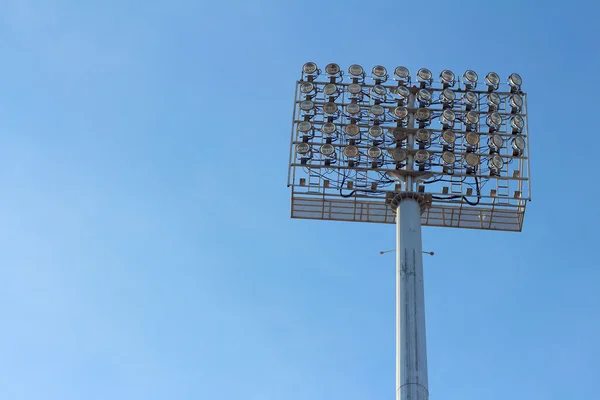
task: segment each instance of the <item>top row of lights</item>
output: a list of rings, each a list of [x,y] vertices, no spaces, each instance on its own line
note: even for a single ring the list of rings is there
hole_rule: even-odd
[[[432,84],[433,80],[433,75],[431,71],[425,68],[422,68],[417,71],[417,79],[421,84],[421,86],[428,86]],[[371,72],[373,77],[379,84],[384,82],[389,78],[386,68],[380,65],[376,65]],[[478,77],[477,73],[472,70],[467,70],[462,76],[462,82],[470,88],[475,88],[477,85]],[[500,84],[500,78],[498,74],[494,72],[489,72],[485,78],[485,83],[490,91],[497,90]],[[445,87],[453,87],[456,81],[455,74],[449,70],[443,70],[440,74],[440,81]],[[409,70],[403,66],[397,66],[394,71],[394,79],[400,81],[407,83],[411,81]],[[322,72],[314,62],[308,62],[303,65],[302,70],[305,75],[314,78]],[[508,78],[508,83],[512,91],[521,91],[522,79],[519,74],[513,73]],[[349,67],[348,72],[351,77],[357,79],[364,79],[366,75],[364,69],[360,65],[354,64]],[[325,68],[325,72],[330,78],[341,77],[343,74],[338,64],[330,63]]]

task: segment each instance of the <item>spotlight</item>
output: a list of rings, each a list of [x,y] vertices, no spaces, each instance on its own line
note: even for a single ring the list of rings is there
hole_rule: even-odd
[[[327,102],[323,107],[323,109],[324,113],[329,114],[333,114],[337,112],[338,108],[337,104],[333,102]]]
[[[378,65],[372,68],[372,75],[376,77],[380,82],[384,82],[387,78],[387,72],[386,68],[380,65]]]
[[[498,74],[494,72],[490,72],[486,75],[485,79],[485,82],[488,87],[490,91],[498,89],[500,82],[500,78]]]
[[[490,137],[488,141],[488,145],[496,151],[497,151],[502,147],[504,143],[503,138],[499,135],[495,134]]]
[[[404,100],[408,99],[410,95],[410,90],[404,86],[399,86],[397,89],[397,94]]]
[[[501,156],[497,154],[495,154],[490,158],[489,163],[489,167],[497,170],[501,170],[504,165],[504,162]]]
[[[344,155],[348,158],[354,158],[358,155],[359,151],[357,147],[354,145],[348,145],[350,146],[346,146],[343,151]]]
[[[456,135],[452,130],[448,129],[443,131],[441,136],[444,141],[449,144],[454,144],[456,140]]]
[[[498,129],[502,123],[502,118],[500,114],[496,112],[494,112],[487,116],[486,123],[489,127],[494,129]]]
[[[394,75],[400,80],[406,80],[410,81],[409,76],[409,71],[406,67],[402,66],[397,66],[394,71]]]
[[[305,142],[301,143],[298,143],[296,146],[296,152],[299,154],[304,155],[310,152],[311,148],[311,146],[307,143],[303,143]]]
[[[475,93],[471,92],[465,92],[462,97],[463,101],[467,106],[467,107],[476,108],[478,100],[477,96]]]
[[[474,89],[477,85],[478,75],[472,70],[468,70],[463,74],[462,79],[463,77],[463,82],[469,89],[469,87]]]
[[[335,153],[335,148],[332,144],[326,143],[327,144],[323,144],[320,148],[320,153],[326,156],[330,156]]]
[[[521,87],[522,83],[522,79],[520,75],[516,73],[512,73],[508,78],[508,83],[511,88],[511,91],[519,91]]]
[[[408,109],[407,108],[402,106],[399,106],[394,109],[394,114],[401,120],[407,117],[408,113]]]
[[[330,84],[326,84],[323,89],[323,93],[327,96],[332,96],[336,94],[338,90],[337,85],[336,85],[332,83],[328,83]]]
[[[353,137],[359,134],[360,132],[360,128],[355,124],[349,124],[345,127],[344,131],[347,135]]]
[[[431,115],[431,110],[426,108],[420,108],[415,112],[415,116],[418,121],[423,122],[427,121],[430,119]]]
[[[354,103],[351,103],[346,106],[346,112],[351,115],[354,115],[359,113],[360,111],[360,107],[358,104]]]
[[[415,136],[418,142],[428,142],[431,136],[431,132],[427,129],[422,128],[417,130]]]
[[[349,74],[354,77],[360,77],[364,76],[364,70],[360,65],[354,64],[350,66],[348,70]]]
[[[300,91],[305,94],[308,94],[314,91],[315,87],[315,85],[311,82],[303,82],[300,87]]]
[[[422,149],[420,150],[418,150],[415,154],[415,160],[416,162],[421,164],[426,162],[430,157],[430,152],[426,150]]]
[[[441,158],[445,165],[446,164],[454,164],[456,160],[456,155],[452,152],[448,151],[444,151],[442,154]]]
[[[431,71],[425,68],[422,68],[418,70],[417,75],[417,80],[423,84],[425,85],[429,85],[431,84],[433,80]]]
[[[513,132],[522,132],[522,131],[524,127],[524,122],[523,118],[519,115],[515,115],[517,116],[512,117],[510,123],[511,127],[513,128]]]
[[[467,153],[464,158],[465,163],[469,166],[472,167],[474,167],[478,165],[480,161],[479,156],[473,153]]]
[[[511,147],[513,148],[513,154],[516,155],[521,155],[523,152],[525,148],[525,143],[524,139],[520,136],[518,136],[513,139],[511,143]]]
[[[336,126],[334,123],[330,122],[325,122],[321,127],[321,131],[325,134],[329,134],[327,135],[334,133],[336,130]]]
[[[444,86],[450,86],[450,87],[454,86],[455,82],[455,75],[452,71],[448,70],[443,70],[440,75],[440,82],[444,84]]]
[[[420,89],[417,93],[417,100],[427,106],[430,102],[432,98],[432,93],[429,91],[425,89]]]
[[[468,132],[465,136],[465,141],[470,145],[475,147],[476,146],[479,144],[480,138],[478,134],[474,132]]]
[[[456,95],[454,91],[450,89],[446,88],[441,92],[440,96],[440,100],[445,104],[450,104],[456,99]]]
[[[441,119],[441,120],[444,125],[453,126],[454,123],[456,118],[456,114],[450,109],[446,109],[442,112]]]
[[[325,71],[328,75],[333,76],[340,74],[340,70],[341,72],[339,65],[334,63],[330,63],[325,67]]]
[[[512,108],[512,112],[515,113],[520,111],[523,105],[523,97],[518,94],[510,95],[509,102]]]
[[[468,111],[465,116],[465,124],[468,125],[476,125],[479,121],[479,114],[473,111]]]
[[[386,95],[387,91],[387,89],[381,85],[375,85],[372,89],[372,91],[376,96],[383,97]]]
[[[380,148],[376,146],[372,146],[374,147],[370,147],[367,151],[367,156],[374,159],[378,158],[381,156],[382,152],[381,148]]]
[[[383,129],[378,125],[374,125],[369,128],[369,135],[376,138],[381,136],[383,133]]]
[[[399,148],[395,148],[391,149],[387,149],[389,153],[396,162],[401,162],[407,159],[408,157],[408,153],[405,149]]]
[[[489,93],[487,97],[487,104],[490,109],[496,110],[500,107],[501,100],[500,96],[496,93]]]
[[[313,109],[314,107],[314,102],[310,100],[305,100],[300,103],[300,109],[303,111],[309,111]]]
[[[302,70],[304,74],[309,75],[318,74],[318,68],[315,62],[308,62],[303,65]]]
[[[384,114],[385,113],[385,109],[380,105],[377,104],[370,107],[370,113],[374,115],[375,116],[380,116]]]
[[[306,121],[301,121],[303,122],[299,122],[297,126],[298,130],[299,131],[304,133],[307,132],[312,129],[312,125],[310,122]]]
[[[362,92],[362,88],[360,84],[357,83],[353,83],[349,85],[347,89],[350,94],[355,95],[359,94]]]

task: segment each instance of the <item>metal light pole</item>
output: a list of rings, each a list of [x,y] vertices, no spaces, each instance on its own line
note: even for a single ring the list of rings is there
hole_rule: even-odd
[[[512,73],[508,79],[508,90],[501,90],[499,76],[493,72],[486,75],[484,90],[477,90],[478,75],[468,69],[458,81],[450,70],[443,70],[440,75],[440,87],[434,87],[431,71],[423,68],[417,72],[418,85],[412,85],[407,67],[397,67],[394,71],[394,83],[388,83],[387,69],[376,65],[369,77],[359,65],[351,65],[346,76],[337,64],[328,64],[322,72],[315,63],[306,63],[296,89],[289,167],[288,184],[292,189],[291,216],[297,218],[396,224],[396,400],[429,400],[427,361],[421,226],[432,226],[511,231],[521,231],[526,205],[530,199],[529,160],[526,95],[521,90],[521,77]]]

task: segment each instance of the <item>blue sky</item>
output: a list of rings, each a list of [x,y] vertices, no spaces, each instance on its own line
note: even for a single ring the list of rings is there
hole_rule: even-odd
[[[425,259],[430,399],[538,399],[593,398],[600,365],[600,267],[597,254],[600,188],[594,181],[598,167],[595,80],[600,69],[599,3],[580,0],[568,2],[402,2],[230,1],[65,1],[3,0],[0,15],[0,258],[0,398],[9,400],[182,399],[313,400],[394,398],[394,257],[378,251],[394,247],[394,226],[291,220],[286,179],[294,84],[304,62],[375,65],[462,71],[521,73],[529,99],[533,193],[522,234],[424,228],[424,248],[437,254]]]

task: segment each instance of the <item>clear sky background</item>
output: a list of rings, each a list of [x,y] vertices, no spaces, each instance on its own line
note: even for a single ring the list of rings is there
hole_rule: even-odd
[[[426,67],[437,74],[444,69],[521,74],[529,97],[533,193],[522,234],[424,228],[424,249],[437,254],[425,259],[429,386],[431,400],[553,400],[597,398],[600,373],[600,264],[598,260],[599,186],[598,82],[600,69],[600,7],[598,1],[378,1],[232,1],[0,0],[0,398],[4,400],[209,399],[281,400],[394,399],[394,255],[379,255],[380,250],[394,248],[394,226],[290,219],[286,180],[294,86],[304,62],[372,65]]]

